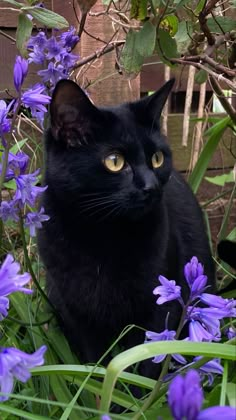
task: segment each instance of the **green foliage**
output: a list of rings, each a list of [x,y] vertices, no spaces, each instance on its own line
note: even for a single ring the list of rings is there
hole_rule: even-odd
[[[18,19],[18,24],[16,34],[16,45],[20,53],[25,58],[28,54],[26,47],[27,42],[30,38],[33,26],[33,24],[31,20],[25,14],[21,13],[20,12]]]
[[[146,18],[147,14],[147,7],[148,1],[146,0],[131,0],[131,6],[130,17],[133,18],[140,20],[144,20]]]

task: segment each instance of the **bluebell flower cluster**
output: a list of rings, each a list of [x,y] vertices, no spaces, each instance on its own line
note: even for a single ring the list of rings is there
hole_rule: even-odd
[[[45,32],[41,31],[35,36],[31,37],[28,43],[28,47],[31,51],[29,54],[29,62],[32,62],[36,64],[46,65],[46,68],[38,71],[37,74],[42,78],[42,82],[46,84],[49,89],[53,88],[58,81],[69,77],[69,73],[77,60],[78,62],[79,56],[72,53],[72,50],[79,39],[73,26],[69,30],[57,36],[52,36],[48,39]]]
[[[15,154],[9,153],[8,158],[8,164],[5,179],[5,181],[14,180],[16,188],[15,193],[9,201],[3,200],[0,205],[0,218],[5,222],[9,221],[9,220],[17,222],[19,219],[19,215],[24,213],[25,225],[29,229],[31,237],[36,235],[36,228],[42,227],[42,222],[49,220],[48,216],[44,214],[44,209],[42,208],[37,212],[32,212],[32,207],[35,207],[38,196],[48,187],[41,187],[36,185],[38,181],[39,170],[36,171],[30,174],[26,174],[29,160],[28,156],[24,152],[20,151]],[[0,174],[2,167],[0,164]],[[4,160],[4,153],[3,158]]]
[[[4,175],[4,182],[15,181],[15,193],[11,193],[11,199],[1,201],[0,208],[0,217],[3,222],[11,221],[18,222],[20,214],[25,218],[25,225],[29,230],[31,236],[36,236],[36,228],[42,227],[42,222],[46,221],[50,218],[44,212],[43,207],[37,212],[32,211],[32,208],[36,206],[37,198],[48,187],[43,187],[37,186],[38,181],[39,169],[33,173],[27,173],[29,161],[29,157],[23,152],[19,150],[15,155],[7,150],[7,152],[3,151],[2,156],[2,162],[7,159],[7,166]],[[21,103],[26,107],[30,108],[32,114],[40,120],[44,118],[44,115],[47,110],[45,106],[49,103],[50,97],[43,93],[45,90],[45,86],[38,84],[22,93],[22,85],[28,72],[28,61],[18,56],[16,59],[14,69],[14,83],[18,96],[8,107],[4,101],[0,101],[0,137],[2,140],[3,149],[6,146],[5,135],[11,132],[12,128],[8,114],[11,108],[15,111]],[[3,166],[0,162],[0,175],[2,175],[2,170]]]
[[[29,369],[44,364],[44,354],[46,350],[46,346],[43,346],[32,354],[28,354],[16,348],[10,348],[0,347],[0,392],[5,395],[0,395],[0,401],[4,401],[8,399],[7,394],[11,394],[14,386],[14,378],[22,382],[26,382],[31,376]],[[29,273],[19,274],[20,268],[20,264],[15,261],[12,255],[8,254],[0,268],[0,321],[8,315],[9,304],[9,300],[8,296],[12,293],[17,292],[22,292],[26,294],[31,294],[33,291],[29,288],[23,287],[30,282],[31,277]]]
[[[189,288],[189,297],[186,304],[181,296],[181,287],[177,285],[175,281],[166,279],[164,276],[159,276],[160,285],[153,290],[153,294],[158,296],[156,303],[159,305],[169,301],[177,300],[182,307],[185,318],[182,327],[188,326],[189,333],[186,340],[202,342],[220,341],[222,336],[221,329],[221,321],[226,318],[236,318],[236,300],[232,299],[225,299],[219,296],[207,293],[207,277],[204,273],[203,265],[198,261],[197,257],[193,257],[184,267],[184,276]],[[146,342],[165,340],[174,340],[178,338],[175,331],[169,331],[167,329],[159,334],[151,331],[146,332]],[[219,360],[213,360],[201,368],[201,373],[206,373],[211,383],[213,379],[210,373],[215,373],[222,374],[222,368]],[[181,364],[187,363],[186,360],[179,355],[171,355],[175,360]],[[154,357],[153,362],[158,363],[162,362],[166,356],[164,354]],[[235,330],[231,327],[228,331],[228,337],[231,338],[235,336]],[[200,307],[197,305],[201,303]]]

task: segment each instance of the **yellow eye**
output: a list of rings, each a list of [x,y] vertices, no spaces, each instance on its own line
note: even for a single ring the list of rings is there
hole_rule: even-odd
[[[123,156],[121,154],[117,153],[112,153],[105,158],[103,162],[105,166],[109,171],[114,172],[118,172],[122,170],[125,164],[125,160]]]
[[[152,157],[152,165],[154,169],[158,168],[162,166],[164,161],[164,156],[162,152],[160,151],[158,151],[154,153]]]

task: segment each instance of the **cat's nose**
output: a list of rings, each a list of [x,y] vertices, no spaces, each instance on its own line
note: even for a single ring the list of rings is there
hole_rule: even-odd
[[[157,190],[158,186],[158,181],[156,180],[149,180],[151,181],[147,181],[143,187],[142,190],[145,195],[149,195],[153,193]]]

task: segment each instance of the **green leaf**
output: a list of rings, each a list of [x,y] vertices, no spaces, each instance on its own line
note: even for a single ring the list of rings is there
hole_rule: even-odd
[[[178,52],[179,54],[183,54],[186,53],[191,42],[191,37],[193,30],[192,23],[187,21],[181,21],[178,26],[178,30],[174,37],[176,41],[177,45]]]
[[[236,407],[236,384],[234,383],[227,383],[226,394],[229,401],[230,406],[232,407]]]
[[[215,16],[214,18],[210,17],[212,18],[207,19],[207,25],[209,29],[211,32],[220,33],[225,32],[229,32],[233,30],[236,30],[236,21],[235,19],[224,16]]]
[[[37,7],[22,7],[22,11],[28,13],[42,24],[49,28],[52,28],[63,29],[69,26],[69,24],[65,18],[54,12],[43,8]]]
[[[22,3],[17,2],[14,0],[1,0],[4,2],[10,3],[11,4],[17,7],[17,8],[21,8],[22,7]]]
[[[127,74],[136,73],[134,74],[139,73],[140,70],[142,66],[144,59],[139,53],[137,50],[137,44],[138,34],[136,31],[130,30],[126,38],[126,42],[121,54],[121,64],[124,68],[124,69]]]
[[[148,21],[144,25],[141,29],[137,34],[135,42],[135,47],[136,51],[140,54],[141,57],[147,57],[152,55],[155,47],[156,37],[156,28],[152,23]]]
[[[159,29],[158,32],[156,47],[158,55],[163,62],[170,66],[173,66],[169,60],[178,56],[176,40],[172,38],[168,32],[162,29]]]
[[[205,0],[200,0],[197,5],[194,11],[197,16],[202,10],[205,5]]]
[[[4,187],[8,189],[13,190],[15,191],[16,189],[16,184],[15,180],[11,179],[13,180],[10,180],[6,182],[4,182]]]
[[[199,84],[202,84],[206,82],[208,78],[208,73],[204,70],[200,70],[196,72],[195,77],[195,82]]]
[[[18,24],[16,34],[16,45],[20,53],[23,57],[27,57],[27,53],[26,44],[30,37],[32,32],[33,24],[31,20],[24,14],[20,12],[18,19]]]
[[[197,193],[199,187],[203,178],[209,163],[209,162],[213,155],[221,139],[224,132],[229,125],[231,120],[230,117],[226,117],[219,121],[204,134],[209,136],[207,141],[193,170],[189,177],[188,181],[194,193]]]
[[[19,141],[17,141],[17,143],[15,145],[10,148],[10,152],[14,154],[15,154],[19,151],[21,150],[24,145],[28,140],[28,138],[25,138]]]
[[[216,176],[212,177],[205,177],[206,180],[211,183],[215,185],[222,186],[226,185],[224,184],[226,183],[235,182],[234,177],[233,171],[230,171],[229,173]]]
[[[174,15],[167,15],[167,17],[166,15],[162,21],[161,20],[160,27],[163,29],[167,30],[172,37],[177,33],[178,29],[179,22],[177,17]]]
[[[18,419],[23,418],[21,419],[34,420],[50,420],[50,418],[48,417],[43,416],[26,412],[25,410],[20,410],[22,409],[15,408],[11,405],[6,405],[5,403],[1,403],[0,406],[0,412],[3,412],[8,413],[11,415],[16,415]],[[10,418],[12,418],[11,416]]]
[[[227,239],[234,241],[236,240],[236,227],[234,228],[233,228],[231,232],[227,235]]]
[[[117,356],[109,363],[103,384],[101,403],[101,410],[105,412],[109,412],[113,389],[120,373],[127,368],[135,363],[151,358],[157,355],[178,353],[186,355],[195,355],[213,358],[217,357],[225,359],[236,360],[235,346],[228,344],[211,343],[187,342],[176,341],[172,342],[170,347],[168,342],[158,341],[160,342],[155,342],[143,344],[136,346],[131,349],[125,351]]]
[[[147,0],[131,0],[131,6],[130,17],[133,18],[140,20],[144,20],[146,18],[147,14]]]

